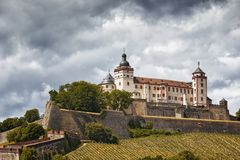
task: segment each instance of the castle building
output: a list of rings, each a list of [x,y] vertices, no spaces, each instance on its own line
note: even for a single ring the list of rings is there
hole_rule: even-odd
[[[192,82],[185,82],[172,80],[151,78],[142,77],[138,77],[134,76],[134,68],[132,68],[127,60],[127,56],[124,52],[122,55],[122,60],[118,66],[114,70],[114,77],[109,73],[103,80],[101,84],[104,90],[110,92],[115,89],[124,90],[132,93],[134,99],[145,99],[149,102],[156,102],[173,103],[185,105],[198,106],[202,106],[207,107],[207,77],[206,75],[199,66],[199,62],[197,68],[192,74]]]

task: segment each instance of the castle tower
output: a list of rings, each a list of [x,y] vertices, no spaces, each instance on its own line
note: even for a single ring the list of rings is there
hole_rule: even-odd
[[[198,61],[198,67],[192,74],[192,80],[193,96],[193,105],[196,106],[202,106],[206,107],[207,105],[207,77],[204,72],[203,72],[199,66],[200,66],[200,64]]]
[[[134,81],[133,79],[134,69],[132,68],[127,60],[127,56],[124,52],[122,55],[122,60],[119,65],[114,70],[114,80],[116,88],[116,89],[123,90],[130,92],[133,92],[134,90]]]
[[[104,91],[106,91],[110,92],[116,88],[114,83],[114,79],[110,73],[108,73],[108,74],[103,80],[100,85],[102,86]]]

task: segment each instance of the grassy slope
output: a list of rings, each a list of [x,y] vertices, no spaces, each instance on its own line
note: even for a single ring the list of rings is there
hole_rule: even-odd
[[[147,156],[152,156],[161,155],[165,157],[169,157],[174,155],[183,150],[189,150],[193,152],[197,155],[202,159],[225,159],[229,160],[234,159],[239,159],[240,155],[240,135],[217,134],[209,133],[189,133],[187,134],[178,135],[172,136],[167,136],[151,137],[132,139],[121,140],[119,145],[107,144],[89,143],[85,144],[81,147],[66,155],[71,160],[75,160],[82,159],[87,160],[87,159],[91,160],[120,159],[118,160],[127,159],[136,159],[141,158]]]

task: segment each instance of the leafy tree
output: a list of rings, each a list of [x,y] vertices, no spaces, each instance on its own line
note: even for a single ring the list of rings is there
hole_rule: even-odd
[[[34,123],[28,124],[26,123],[19,128],[14,129],[14,130],[7,133],[7,138],[8,142],[22,142],[32,140],[38,139],[41,136],[45,134],[45,131],[41,125]]]
[[[0,130],[1,132],[5,131],[10,130],[17,127],[22,125],[25,121],[23,117],[18,118],[16,117],[14,118],[8,118],[3,121],[0,126]]]
[[[170,158],[168,159],[171,160],[199,160],[199,157],[195,156],[192,152],[188,151],[183,151],[177,154],[177,155]]]
[[[39,160],[40,159],[39,155],[35,149],[33,148],[23,148],[22,155],[21,153],[21,158],[19,159],[24,160]]]
[[[26,121],[30,123],[31,122],[33,122],[40,119],[39,113],[38,109],[30,109],[32,110],[27,110],[24,116],[24,117],[26,120]]]
[[[53,156],[53,160],[67,160],[67,158],[62,156],[63,155],[57,154]]]
[[[93,112],[99,112],[106,107],[105,95],[101,87],[97,85],[89,83],[84,81],[79,81],[81,82],[74,82],[70,84],[66,84],[62,86],[60,86],[59,91],[60,92],[54,91],[55,90],[49,92],[50,94],[51,99],[55,101],[56,102],[61,104],[62,108],[74,110],[86,111]]]
[[[107,98],[107,102],[110,107],[112,107],[112,109],[116,110],[120,110],[124,111],[123,110],[128,108],[131,103],[132,105],[133,99],[131,98],[132,94],[131,93],[123,90],[114,90],[110,93],[109,94]]]
[[[236,117],[239,122],[240,120],[240,108],[236,113]]]
[[[85,132],[86,136],[91,140],[93,140],[97,142],[104,143],[109,143],[118,144],[119,142],[118,138],[116,136],[112,135],[112,133],[111,129],[107,128],[105,128],[102,124],[98,123],[88,123],[87,125],[86,123]]]

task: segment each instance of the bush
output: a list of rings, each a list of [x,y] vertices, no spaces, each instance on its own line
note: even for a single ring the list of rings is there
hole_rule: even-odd
[[[39,155],[35,149],[33,148],[23,148],[22,155],[21,153],[21,158],[19,159],[24,160],[39,160],[40,159]]]
[[[57,154],[53,156],[53,160],[67,160],[67,158],[62,156],[63,155]]]
[[[107,143],[118,144],[119,142],[119,141],[117,137],[112,135],[112,133],[111,129],[103,127],[103,125],[99,123],[88,123],[90,124],[86,124],[85,131],[86,136],[91,140],[93,140],[97,142],[103,143]]]
[[[180,134],[180,132],[168,131],[163,130],[147,129],[141,129],[137,128],[139,129],[128,129],[129,136],[132,138],[147,137],[145,136],[156,135],[173,135]]]
[[[144,119],[141,117],[136,117],[134,118],[129,120],[128,125],[129,128],[134,129],[141,128],[145,128],[146,127],[146,123]]]
[[[24,116],[25,120],[30,123],[31,122],[33,122],[40,119],[39,113],[38,109],[30,109],[32,110],[27,110]]]
[[[153,127],[153,123],[151,122],[146,122],[146,126],[145,129],[152,129]]]
[[[179,153],[175,156],[169,159],[170,160],[199,160],[199,157],[195,156],[192,152],[188,151],[183,151]]]
[[[4,121],[0,123],[0,132],[2,132],[13,129],[14,128],[21,126],[25,121],[23,117],[18,118],[16,117],[14,118],[8,118],[4,120]]]
[[[7,133],[7,138],[8,142],[22,142],[32,140],[38,139],[40,136],[45,135],[45,131],[41,125],[34,123],[28,124],[26,123],[19,128],[17,128]]]

